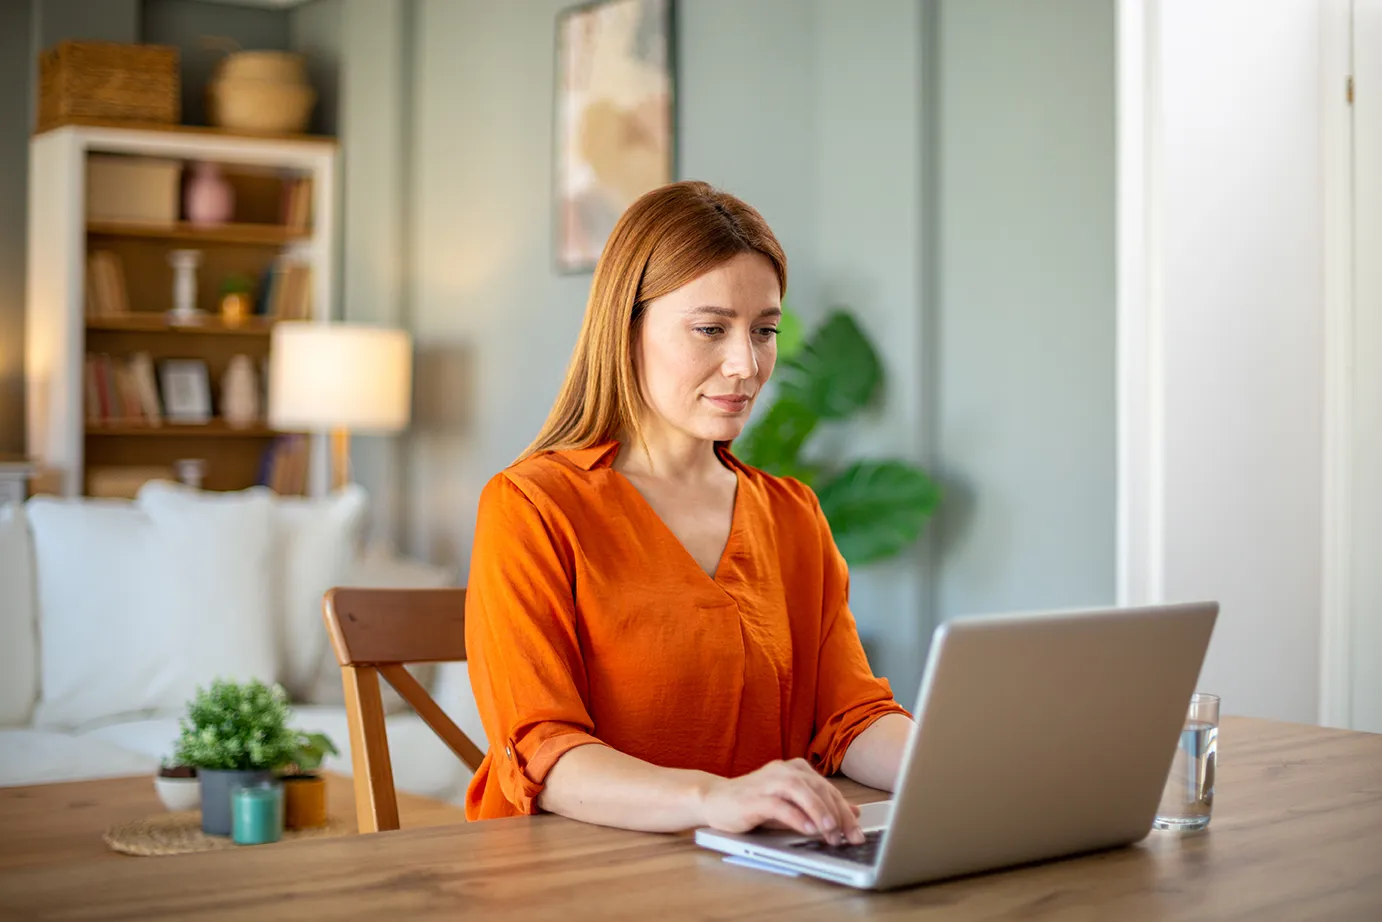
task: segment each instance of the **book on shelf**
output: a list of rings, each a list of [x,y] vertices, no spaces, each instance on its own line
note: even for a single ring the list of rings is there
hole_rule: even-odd
[[[305,233],[310,229],[311,219],[311,202],[312,180],[307,177],[292,177],[285,180],[283,185],[282,212],[281,219],[283,224],[290,232]]]
[[[162,425],[163,418],[152,358],[148,353],[138,352],[124,359],[113,357],[106,353],[87,354],[85,360],[85,403],[87,423],[102,425],[116,424]]]
[[[310,453],[310,444],[308,436],[300,434],[286,434],[276,437],[265,451],[261,459],[258,483],[281,495],[303,495],[307,494]]]
[[[122,260],[116,253],[106,250],[92,251],[88,258],[85,292],[85,312],[88,317],[103,317],[126,314],[129,310],[128,297]]]
[[[259,299],[255,307],[256,314],[275,320],[305,320],[311,318],[311,278],[312,272],[310,264],[298,258],[284,256],[276,260],[265,272],[259,288]]]

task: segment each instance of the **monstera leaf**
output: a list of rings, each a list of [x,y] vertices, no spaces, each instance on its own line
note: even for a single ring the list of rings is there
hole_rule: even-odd
[[[898,461],[859,461],[818,487],[816,492],[838,548],[849,564],[861,564],[892,557],[918,539],[924,520],[935,511],[940,495],[937,485],[920,469]]]
[[[786,468],[796,464],[801,448],[816,426],[819,416],[792,399],[781,398],[774,402],[762,419],[742,437],[735,447],[736,452],[746,463],[783,476],[794,476],[781,473]]]
[[[747,463],[777,475],[798,478],[816,491],[838,547],[850,565],[877,561],[899,553],[916,540],[927,517],[933,513],[941,496],[938,487],[923,470],[895,459],[858,461],[838,474],[801,458],[801,453],[822,420],[844,420],[865,407],[875,398],[882,384],[882,366],[868,338],[849,313],[836,311],[807,339],[795,314],[786,310],[779,325],[777,399],[735,445],[736,454]]]
[[[780,391],[782,399],[794,401],[824,419],[836,420],[846,418],[866,406],[876,394],[882,379],[881,365],[873,348],[852,316],[835,311],[799,350],[782,361]]]

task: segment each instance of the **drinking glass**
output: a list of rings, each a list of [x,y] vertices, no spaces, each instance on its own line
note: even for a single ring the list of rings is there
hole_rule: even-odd
[[[1215,786],[1220,700],[1216,695],[1198,693],[1193,695],[1153,825],[1156,829],[1195,831],[1207,828],[1211,817]]]

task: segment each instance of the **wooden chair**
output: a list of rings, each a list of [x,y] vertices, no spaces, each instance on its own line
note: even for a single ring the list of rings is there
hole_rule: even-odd
[[[351,749],[358,824],[360,833],[399,829],[399,817],[378,676],[382,675],[471,770],[477,770],[484,755],[433,700],[420,683],[404,668],[406,664],[466,660],[464,619],[465,589],[385,589],[335,588],[324,594],[323,614],[342,673]]]

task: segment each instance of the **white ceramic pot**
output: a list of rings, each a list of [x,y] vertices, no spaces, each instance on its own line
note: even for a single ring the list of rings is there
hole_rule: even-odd
[[[165,808],[173,812],[196,810],[200,807],[200,786],[197,778],[168,778],[155,775],[154,782],[157,793]]]

